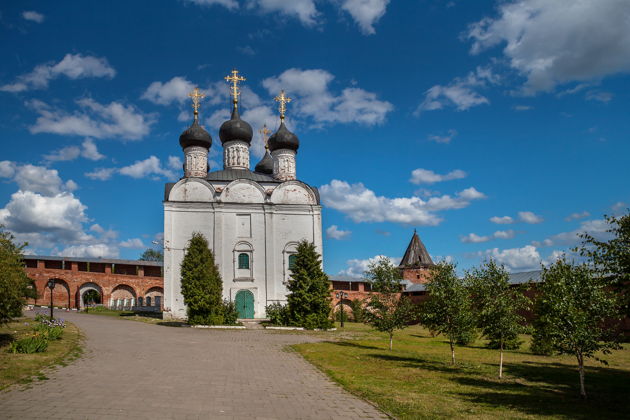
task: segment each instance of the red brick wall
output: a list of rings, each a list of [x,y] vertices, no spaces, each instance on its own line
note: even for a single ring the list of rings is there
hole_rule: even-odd
[[[413,283],[425,283],[428,281],[430,274],[430,269],[426,268],[402,268],[402,274],[403,280],[407,280]]]

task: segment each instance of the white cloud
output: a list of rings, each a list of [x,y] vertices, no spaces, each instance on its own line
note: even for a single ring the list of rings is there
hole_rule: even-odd
[[[349,13],[361,29],[364,34],[375,34],[374,24],[385,14],[387,6],[390,0],[343,0],[341,4],[341,8]]]
[[[79,258],[79,257],[94,258],[116,258],[119,256],[119,252],[118,248],[110,244],[99,243],[95,244],[83,244],[70,246],[57,253],[58,255],[63,256]]]
[[[383,255],[379,255],[366,259],[351,259],[347,261],[346,260],[347,268],[340,271],[338,275],[342,275],[361,278],[368,269],[370,264],[378,262],[381,258],[389,258],[394,265],[398,265],[402,258],[392,257],[387,257]]]
[[[231,10],[239,8],[239,3],[235,0],[184,0],[187,2],[195,4],[201,6],[208,6],[219,5],[227,8]]]
[[[101,180],[102,181],[110,179],[112,175],[116,172],[116,168],[98,168],[90,172],[85,173],[85,177],[86,176],[91,179]]]
[[[44,15],[35,11],[25,11],[22,13],[22,17],[26,20],[38,23],[42,23],[45,19]]]
[[[326,229],[326,237],[329,239],[342,240],[350,237],[351,233],[351,231],[347,230],[340,230],[337,225],[332,225]]]
[[[115,69],[110,66],[106,58],[101,58],[93,56],[84,56],[80,54],[66,54],[64,58],[58,63],[49,63],[38,65],[29,73],[17,77],[16,82],[0,86],[0,91],[13,92],[20,92],[32,89],[43,89],[47,87],[49,82],[63,75],[73,80],[82,78],[95,77],[100,77],[113,78],[116,73]]]
[[[105,232],[105,229],[100,226],[99,224],[92,224],[94,225],[90,226],[90,231],[93,231],[97,233],[101,234]]]
[[[468,175],[464,171],[457,169],[450,172],[444,175],[438,174],[430,170],[419,168],[412,171],[412,175],[410,181],[415,184],[433,184],[433,183],[465,178]]]
[[[598,101],[603,103],[607,103],[611,101],[614,95],[612,93],[608,92],[595,90],[591,90],[586,93],[585,97],[587,100],[594,101]]]
[[[459,111],[463,111],[473,107],[485,104],[489,104],[489,100],[485,97],[477,92],[476,89],[484,88],[489,84],[494,84],[498,83],[498,76],[493,73],[489,68],[477,67],[476,71],[471,72],[464,78],[457,77],[452,82],[447,85],[435,85],[426,91],[424,100],[417,108],[413,114],[417,116],[426,111],[439,110],[450,106],[454,107]]]
[[[487,242],[494,239],[509,239],[515,237],[515,231],[511,230],[507,230],[503,231],[497,231],[490,235],[482,236],[472,233],[469,234],[460,238],[461,242],[466,243],[480,243]]]
[[[518,212],[519,219],[523,222],[530,224],[538,224],[543,222],[544,218],[529,211],[520,211],[522,212]]]
[[[265,13],[272,13],[277,12],[288,16],[298,18],[305,26],[312,26],[316,24],[319,13],[316,8],[314,0],[248,0],[248,8],[255,8]]]
[[[500,217],[498,216],[494,216],[489,219],[492,223],[499,224],[510,224],[514,223],[514,219],[512,217],[508,216],[504,216]]]
[[[509,271],[526,271],[539,269],[541,264],[541,257],[535,246],[527,245],[521,248],[516,248],[500,250],[497,248],[490,249],[481,254],[493,258],[500,264],[504,264]]]
[[[132,105],[124,105],[118,102],[112,102],[107,105],[103,105],[89,98],[85,98],[75,101],[81,110],[70,113],[54,108],[39,100],[28,101],[27,105],[39,115],[34,125],[29,128],[30,132],[34,134],[41,133],[50,133],[62,135],[74,135],[98,138],[119,138],[131,140],[141,139],[149,133],[151,125],[155,122],[151,116],[143,114]]]
[[[81,156],[87,159],[94,161],[100,160],[104,158],[105,156],[98,152],[97,146],[95,144],[92,140],[88,138],[83,141],[82,145]]]
[[[18,185],[21,191],[29,191],[48,196],[53,196],[73,189],[77,185],[70,180],[64,184],[62,180],[59,176],[57,170],[29,164],[18,166],[13,179]]]
[[[471,52],[475,54],[492,47],[504,45],[503,52],[511,67],[526,78],[522,93],[533,94],[542,91],[551,91],[558,85],[574,81],[592,81],[613,74],[630,71],[630,32],[627,27],[630,14],[630,3],[626,0],[554,0],[517,0],[499,5],[497,17],[483,19],[469,26],[468,36],[473,42]]]
[[[578,236],[583,233],[587,233],[599,240],[607,240],[612,236],[607,231],[610,227],[610,226],[605,219],[596,219],[590,220],[582,221],[577,229],[567,232],[560,233],[547,238],[541,242],[534,241],[533,245],[541,247],[546,247],[556,245],[564,245],[569,246],[578,244],[583,240]]]
[[[330,73],[321,69],[304,70],[295,68],[290,68],[278,76],[265,79],[262,83],[269,93],[275,95],[282,89],[297,100],[293,103],[294,110],[289,114],[312,118],[316,122],[321,124],[330,123],[349,123],[353,122],[368,125],[382,124],[386,116],[394,108],[390,102],[379,100],[376,94],[356,87],[344,88],[338,96],[330,91],[329,84],[335,77]]]
[[[80,148],[77,146],[69,146],[51,152],[51,153],[44,155],[44,159],[49,162],[62,161],[68,161],[73,160],[81,156],[87,159],[96,161],[104,158],[105,156],[99,153],[97,147],[91,139],[85,139]]]
[[[611,205],[611,209],[614,215],[620,215],[624,213],[628,207],[630,207],[627,203],[619,201],[612,206]]]
[[[449,129],[446,135],[430,135],[429,134],[428,139],[437,143],[441,143],[446,144],[450,143],[452,140],[458,133],[455,129]]]
[[[373,191],[366,188],[362,183],[350,184],[344,181],[332,180],[329,184],[319,187],[323,203],[328,207],[338,210],[350,217],[354,222],[389,222],[419,225],[438,225],[443,220],[435,213],[438,211],[463,208],[468,206],[472,200],[479,199],[485,196],[472,187],[458,193],[453,197],[445,195],[424,200],[418,197],[410,197],[390,198],[376,195]]]
[[[241,53],[245,55],[252,56],[256,55],[256,52],[251,46],[247,45],[245,46],[241,46],[237,47],[237,50]]]
[[[581,219],[586,218],[590,216],[590,213],[587,211],[582,211],[584,212],[579,212],[573,213],[566,217],[565,220],[566,221],[578,220]]]
[[[177,170],[182,170],[183,163],[180,157],[176,156],[169,156],[168,159],[168,166],[170,169]]]
[[[156,104],[163,105],[168,105],[174,102],[181,103],[188,99],[188,95],[195,87],[193,83],[182,77],[177,76],[164,83],[158,81],[152,82],[142,95],[140,99],[145,99]]]
[[[16,169],[16,165],[14,162],[5,160],[6,161],[0,161],[0,177],[3,178],[12,178],[14,174]]]
[[[132,238],[127,240],[126,240],[119,243],[120,246],[124,248],[128,248],[139,249],[145,248],[145,246],[140,238]]]
[[[118,171],[120,174],[129,176],[133,178],[142,178],[149,177],[153,175],[160,175],[170,179],[176,178],[174,172],[169,169],[163,168],[160,161],[156,156],[151,156],[144,160],[135,162],[134,164],[120,168]]]

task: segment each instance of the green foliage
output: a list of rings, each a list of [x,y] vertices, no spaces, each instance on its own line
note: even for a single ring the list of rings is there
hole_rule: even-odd
[[[156,261],[163,262],[164,257],[163,255],[163,251],[150,248],[147,248],[143,253],[139,259],[139,260],[144,261]]]
[[[382,257],[369,264],[368,269],[364,274],[365,279],[371,284],[372,291],[383,293],[400,293],[402,290],[401,280],[402,280],[400,269],[393,264],[389,258],[385,257]]]
[[[552,349],[561,354],[571,354],[577,358],[580,375],[581,394],[585,399],[586,395],[584,385],[584,358],[594,358],[606,363],[594,356],[598,351],[607,354],[619,347],[614,331],[610,325],[611,321],[620,318],[618,301],[608,286],[608,282],[595,274],[592,268],[585,264],[574,265],[560,259],[549,267],[543,269],[543,281],[540,285],[536,306],[536,321],[535,326],[538,336],[544,338]]]
[[[222,281],[212,253],[208,247],[208,243],[205,237],[198,232],[193,234],[181,264],[181,285],[184,302],[187,306],[188,322],[194,324],[216,325],[224,323],[224,311],[222,299]]]
[[[288,305],[283,305],[278,302],[274,303],[266,306],[266,314],[269,319],[271,324],[281,326],[285,326],[290,325],[290,318],[289,314]]]
[[[26,244],[16,245],[13,241],[14,237],[9,233],[3,230],[0,224],[0,324],[5,324],[12,319],[21,315],[22,308],[25,302],[25,297],[34,292],[34,289],[28,289],[33,286],[33,281],[27,277],[22,259],[22,253],[23,249]]]
[[[294,264],[287,287],[290,293],[287,298],[289,317],[291,324],[309,329],[327,329],[331,327],[332,323],[329,317],[331,312],[331,301],[328,276],[322,271],[321,257],[316,251],[314,244],[304,240],[298,244]]]
[[[102,303],[101,302],[101,297],[99,293],[95,290],[91,289],[93,290],[89,290],[83,295],[83,299],[86,304]]]
[[[223,325],[237,325],[238,313],[235,303],[230,301],[224,300],[222,309],[223,315]]]
[[[353,299],[350,304],[352,310],[353,318],[355,322],[364,322],[364,301],[360,299],[356,298],[358,299]]]
[[[43,352],[47,351],[48,345],[48,340],[46,336],[39,334],[35,334],[25,338],[19,339],[10,343],[8,351],[11,353],[16,353],[29,354]]]
[[[457,341],[474,334],[476,321],[473,311],[468,287],[464,280],[457,277],[454,264],[446,262],[440,262],[432,268],[426,288],[429,297],[422,306],[421,313],[421,322],[432,331],[444,334],[449,340],[453,365],[455,362],[455,356],[454,345]]]
[[[389,335],[389,349],[392,350],[394,332],[405,328],[417,318],[417,308],[408,298],[400,296],[402,289],[400,271],[386,256],[371,263],[364,275],[372,285],[372,290],[379,293],[370,294],[365,310],[361,308],[364,321],[378,331],[385,332]],[[360,300],[358,305],[360,309]]]
[[[598,240],[588,233],[584,233],[579,236],[583,239],[582,246],[576,249],[581,255],[587,257],[593,264],[599,275],[608,279],[615,287],[621,296],[621,302],[624,307],[626,314],[630,316],[630,213],[617,217],[605,215],[604,217],[609,227],[606,231],[613,237],[607,241],[602,241]]]
[[[503,365],[503,350],[520,346],[518,338],[519,334],[526,333],[525,319],[519,312],[529,308],[531,302],[524,294],[523,289],[512,287],[509,283],[509,275],[503,266],[498,266],[495,261],[491,259],[479,268],[475,268],[466,274],[467,282],[471,287],[474,305],[477,315],[477,324],[486,338],[490,340],[489,345],[500,350],[499,377],[502,377]]]

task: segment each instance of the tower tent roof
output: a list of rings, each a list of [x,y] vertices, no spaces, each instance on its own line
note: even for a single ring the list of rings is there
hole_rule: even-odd
[[[399,266],[400,268],[431,266],[434,264],[425,246],[414,229],[414,233],[405,253]]]

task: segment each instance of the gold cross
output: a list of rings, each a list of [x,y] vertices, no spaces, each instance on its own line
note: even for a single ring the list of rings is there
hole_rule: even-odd
[[[198,87],[195,87],[193,91],[188,94],[189,98],[190,96],[192,100],[192,105],[194,112],[194,117],[196,121],[198,117],[198,111],[200,104],[200,100],[204,98],[205,96],[204,94],[200,92]]]
[[[242,82],[246,80],[246,78],[237,74],[239,74],[238,70],[234,69],[231,71],[231,75],[225,76],[225,80],[233,85],[230,88],[230,93],[233,98],[233,102],[236,108],[238,102],[238,98],[240,94],[239,82]]]
[[[264,127],[260,129],[259,132],[261,135],[265,148],[266,150],[268,147],[268,142],[269,134],[271,134],[273,132],[267,128],[265,123],[263,126]]]
[[[281,121],[284,121],[286,109],[286,104],[290,102],[291,102],[292,98],[286,96],[284,90],[281,90],[280,94],[274,98],[274,100],[280,103],[279,106],[280,117]]]

